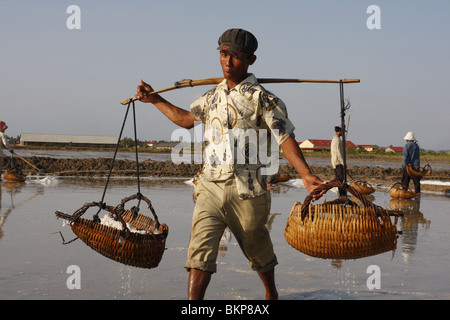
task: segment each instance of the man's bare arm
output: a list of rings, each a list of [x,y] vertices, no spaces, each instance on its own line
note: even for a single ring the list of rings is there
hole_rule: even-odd
[[[134,97],[145,103],[151,103],[157,107],[167,118],[177,125],[184,128],[189,129],[194,126],[195,119],[193,115],[190,111],[180,108],[174,105],[166,100],[158,94],[148,94],[154,91],[152,87],[143,81],[141,79],[141,85],[137,87],[137,93]]]
[[[311,192],[319,185],[324,183],[321,179],[311,173],[310,169],[303,156],[302,152],[294,138],[290,137],[282,143],[281,147],[286,158],[299,174],[300,175],[307,190]]]

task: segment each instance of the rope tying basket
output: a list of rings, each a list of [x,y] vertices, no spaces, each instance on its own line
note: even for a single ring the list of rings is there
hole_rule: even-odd
[[[407,164],[406,166],[406,170],[408,174],[411,178],[422,178],[427,175],[430,174],[431,174],[432,170],[430,165],[426,165],[423,167],[412,167],[411,164]]]
[[[351,186],[346,187],[348,191],[360,200],[363,205],[359,205],[342,197],[330,202],[316,205],[309,204],[314,196],[319,194],[324,190],[344,186],[340,181],[324,183],[318,187],[309,195],[305,199],[303,206],[300,202],[295,203],[290,213],[285,230],[285,239],[293,247],[301,252],[313,257],[328,259],[356,259],[379,254],[389,251],[395,251],[399,232],[396,225],[399,216],[403,216],[401,211],[386,210],[374,204]],[[394,224],[391,220],[390,216],[395,216]]]
[[[83,242],[94,250],[106,257],[126,265],[143,268],[153,268],[157,267],[162,258],[165,248],[165,244],[168,233],[168,228],[166,224],[160,224],[157,216],[149,200],[142,195],[138,194],[123,199],[119,205],[115,207],[108,206],[100,202],[87,203],[72,215],[69,215],[56,210],[56,216],[70,221],[70,225],[72,230]],[[135,206],[129,210],[125,210],[124,206],[126,202],[133,199],[144,200],[147,204],[154,217],[154,220],[144,215],[138,214],[138,210]],[[119,228],[106,225],[98,218],[98,213],[102,210],[108,211],[108,217],[121,224],[122,228]],[[90,207],[98,207],[99,210],[92,220],[80,218]]]

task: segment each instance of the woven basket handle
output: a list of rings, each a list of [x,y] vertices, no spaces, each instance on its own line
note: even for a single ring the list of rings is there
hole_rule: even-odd
[[[148,207],[152,213],[154,218],[156,222],[156,228],[159,228],[160,225],[159,220],[153,207],[151,202],[148,198],[143,195],[139,193],[132,195],[123,199],[122,200],[120,205],[121,207],[122,212],[124,211],[124,207],[126,202],[137,199],[140,200],[142,200],[147,203]]]
[[[79,218],[84,214],[85,214],[88,209],[92,207],[97,207],[101,210],[103,209],[109,212],[114,212],[115,208],[111,206],[109,206],[101,202],[93,202],[89,203],[85,203],[81,208],[76,211],[71,215],[64,213],[60,211],[56,211],[56,215],[58,218],[62,218],[68,220],[72,222],[76,221]]]
[[[306,197],[302,207],[301,216],[303,220],[308,214],[308,208],[310,204],[314,197],[320,194],[323,190],[327,191],[333,187],[344,188],[360,200],[362,204],[366,207],[372,207],[376,209],[372,202],[365,197],[359,192],[355,189],[349,185],[345,184],[345,187],[342,182],[338,181],[332,181],[324,183],[318,186]]]

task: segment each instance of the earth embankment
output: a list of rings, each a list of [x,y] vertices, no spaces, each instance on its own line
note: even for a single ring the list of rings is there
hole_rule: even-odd
[[[14,167],[19,167],[24,174],[36,174],[36,168],[41,169],[40,173],[48,175],[61,176],[104,176],[108,175],[113,159],[101,158],[75,159],[62,159],[47,157],[30,157],[25,159],[29,164],[18,159],[13,162],[4,158],[4,170],[10,170]],[[369,162],[368,165],[348,165],[348,181],[364,181],[374,185],[387,187],[401,180],[402,173],[399,164],[395,162],[391,164],[384,163],[382,167],[375,165]],[[160,161],[147,160],[139,162],[139,176],[177,177],[193,177],[201,168],[199,164],[176,164],[171,161]],[[136,176],[136,161],[125,160],[116,160],[111,172],[112,176]],[[334,172],[330,165],[311,165],[312,172],[324,180],[332,180],[334,177]],[[450,170],[433,170],[431,174],[425,177],[426,180],[445,181],[450,181]],[[279,169],[280,173],[287,174],[293,178],[298,178],[299,176],[291,165],[281,165]],[[450,187],[424,184],[421,189],[424,190],[443,192],[450,191]],[[32,164],[35,168],[29,165]]]

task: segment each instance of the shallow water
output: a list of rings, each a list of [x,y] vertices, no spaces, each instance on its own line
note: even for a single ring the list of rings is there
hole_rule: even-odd
[[[104,190],[105,180],[100,178],[51,178],[30,180],[21,185],[3,181],[1,185],[0,235],[0,299],[162,299],[169,300],[186,298],[187,276],[184,265],[194,203],[192,199],[193,188],[186,180],[146,178],[141,180],[141,192],[151,200],[161,222],[169,225],[169,234],[164,255],[159,266],[154,269],[142,269],[123,265],[104,257],[88,247],[80,239],[64,246],[59,234],[53,233],[61,231],[66,241],[72,240],[74,235],[69,226],[63,226],[64,220],[55,218],[55,211],[60,210],[71,214],[85,203],[100,200]],[[291,208],[295,201],[303,201],[308,193],[300,184],[291,184],[278,185],[272,192],[272,213],[278,213],[270,226],[271,234],[279,263],[276,269],[276,280],[280,298],[285,300],[306,299],[312,300],[327,299],[335,300],[344,299],[450,299],[450,286],[448,272],[450,244],[450,198],[433,194],[423,195],[419,201],[404,201],[406,217],[402,223],[403,233],[399,238],[396,251],[356,260],[336,261],[313,258],[299,252],[286,243],[283,232]],[[218,259],[218,272],[212,278],[206,297],[211,300],[245,300],[264,299],[264,290],[257,274],[250,269],[232,235]],[[137,192],[136,181],[124,178],[112,180],[106,192],[105,203],[113,205],[118,204],[121,199]],[[373,265],[380,267],[380,289],[369,289],[367,282],[372,273],[367,268]],[[383,192],[376,192],[374,202],[386,208],[399,205]],[[69,267],[74,265],[79,267],[81,289],[69,289],[68,283],[73,273]],[[330,201],[336,195],[329,190],[327,196]],[[86,213],[85,218],[92,218],[93,210]],[[150,215],[141,205],[143,214]]]

